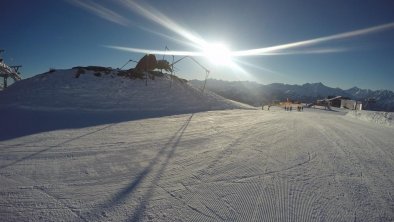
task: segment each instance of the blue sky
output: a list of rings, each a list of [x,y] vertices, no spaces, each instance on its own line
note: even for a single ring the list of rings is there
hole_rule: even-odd
[[[24,77],[29,77],[46,71],[50,68],[68,68],[81,65],[97,65],[119,67],[130,59],[137,60],[144,54],[110,48],[105,46],[117,46],[133,48],[161,50],[166,46],[172,50],[183,51],[200,51],[191,39],[179,32],[179,28],[192,36],[210,43],[223,43],[233,51],[237,51],[268,47],[324,37],[389,24],[386,28],[317,43],[310,45],[278,51],[286,55],[271,55],[249,56],[232,58],[238,68],[217,64],[204,57],[197,57],[198,61],[211,70],[210,77],[227,80],[248,80],[266,84],[277,82],[292,84],[301,84],[309,82],[321,82],[332,87],[340,87],[345,89],[355,86],[363,88],[394,90],[394,24],[394,1],[324,0],[271,0],[242,0],[210,0],[188,1],[184,0],[162,1],[135,1],[131,4],[126,0],[105,0],[99,1],[85,0],[2,0],[2,8],[6,9],[0,15],[2,26],[0,33],[0,47],[6,50],[3,56],[7,64],[22,64],[22,73]],[[203,79],[206,73],[190,60],[184,60],[176,65],[177,75],[187,79]],[[172,21],[172,27],[166,27],[148,16],[135,7],[135,3],[158,17],[162,16],[164,22]],[[171,29],[175,23],[177,28]],[[312,51],[322,53],[307,53]]]

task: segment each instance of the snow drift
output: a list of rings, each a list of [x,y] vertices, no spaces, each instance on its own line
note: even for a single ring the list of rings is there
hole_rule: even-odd
[[[361,120],[378,124],[386,126],[394,127],[394,123],[393,118],[394,116],[392,112],[384,112],[370,111],[366,111],[362,110],[364,111],[351,111],[346,114],[346,116],[347,116]]]
[[[101,67],[90,68],[86,66],[65,70],[58,70],[42,74],[16,83],[0,94],[0,103],[1,107],[14,107],[37,110],[65,110],[110,111],[157,111],[192,112],[212,110],[232,109],[241,108],[251,108],[251,107],[226,99],[211,92],[206,91],[203,93],[198,89],[188,84],[186,80],[175,78],[171,81],[170,75],[164,74],[160,75],[148,80],[148,85],[145,87],[145,80],[136,78],[133,79],[119,76],[122,71]]]

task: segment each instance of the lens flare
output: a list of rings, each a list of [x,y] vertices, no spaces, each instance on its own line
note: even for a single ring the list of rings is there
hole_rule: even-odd
[[[225,45],[221,43],[215,43],[211,44],[206,44],[203,48],[203,53],[206,58],[211,62],[216,65],[229,65],[232,63],[231,56],[231,52],[226,45]]]

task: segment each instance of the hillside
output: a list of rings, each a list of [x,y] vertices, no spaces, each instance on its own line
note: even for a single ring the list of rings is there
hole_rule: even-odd
[[[297,100],[308,103],[331,96],[341,96],[362,101],[366,109],[379,111],[394,111],[394,92],[387,90],[375,90],[377,91],[360,89],[356,87],[346,90],[328,87],[321,83],[308,83],[301,85],[293,85],[278,83],[263,85],[252,82],[241,82],[243,81],[234,82],[211,79],[207,80],[207,88],[212,91],[224,97],[259,107],[262,104],[268,104],[272,101],[277,100],[284,101],[288,98],[293,100]],[[203,83],[202,81],[196,80],[189,81],[195,86],[200,87]]]
[[[201,89],[191,86],[187,81],[174,77],[172,82],[169,75],[158,73],[153,73],[145,86],[145,80],[140,76],[133,76],[127,71],[122,71],[101,67],[77,67],[72,69],[62,70],[55,70],[17,82],[0,93],[0,120],[1,124],[0,131],[0,141],[38,133],[67,129],[75,129],[105,124],[124,122],[139,119],[215,110],[234,109],[255,109],[250,106],[229,100],[207,90],[202,94]]]
[[[1,107],[16,107],[35,110],[74,110],[97,111],[158,111],[190,112],[225,109],[244,108],[249,106],[231,101],[208,91],[202,93],[201,90],[188,84],[186,80],[181,79],[174,77],[173,82],[168,74],[155,73],[148,81],[147,87],[144,79],[135,77],[128,78],[123,71],[102,67],[95,67],[78,67],[66,70],[55,70],[17,82],[5,90],[0,92],[0,103]]]

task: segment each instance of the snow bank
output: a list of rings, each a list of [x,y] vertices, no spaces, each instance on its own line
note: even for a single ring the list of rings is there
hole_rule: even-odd
[[[113,111],[131,111],[135,112],[142,111],[158,112],[163,111],[167,112],[173,111],[178,113],[184,111],[191,111],[195,112],[213,110],[245,108],[252,108],[248,106],[226,99],[211,92],[207,91],[203,93],[198,89],[188,84],[187,82],[177,78],[171,82],[170,75],[156,76],[154,80],[148,79],[148,86],[145,86],[145,80],[128,78],[117,75],[118,71],[110,69],[106,71],[99,72],[91,70],[84,70],[82,74],[77,75],[79,69],[68,69],[45,73],[16,83],[4,91],[0,92],[0,107],[15,107],[27,109],[48,111],[55,110]]]
[[[351,111],[346,114],[346,116],[359,119],[365,121],[371,122],[382,125],[387,126],[394,127],[394,123],[393,119],[394,115],[392,112],[382,112],[372,111],[368,111],[362,110],[364,111]]]

